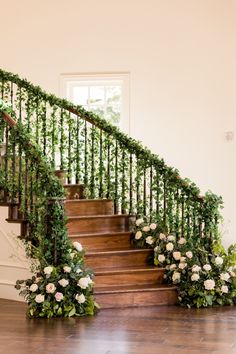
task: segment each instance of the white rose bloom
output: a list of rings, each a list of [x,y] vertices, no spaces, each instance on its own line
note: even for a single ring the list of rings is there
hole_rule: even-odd
[[[82,245],[80,244],[82,243],[80,243],[76,241],[77,242],[73,242],[73,245],[78,252],[81,252],[83,249]]]
[[[76,271],[77,274],[81,273],[82,271],[79,267]]]
[[[175,241],[175,236],[173,235],[168,235],[167,237],[168,241]]]
[[[89,283],[89,279],[86,277],[84,277],[80,279],[79,280],[77,284],[79,286],[83,289],[86,289],[88,287]]]
[[[147,242],[145,243],[152,245],[154,242],[154,240],[152,236],[148,236],[145,241]]]
[[[38,285],[36,284],[32,284],[29,289],[31,292],[34,292],[38,290]]]
[[[75,255],[75,253],[74,252],[70,253],[71,260],[72,259],[73,259]]]
[[[228,286],[224,285],[222,285],[221,290],[222,293],[228,293]]]
[[[162,233],[161,232],[159,236],[160,240],[165,240],[166,239],[166,235]]]
[[[135,239],[138,240],[142,237],[142,232],[141,231],[137,231],[135,235]]]
[[[213,290],[215,286],[215,281],[211,279],[207,279],[209,280],[204,281],[204,286],[206,290]]]
[[[79,301],[77,302],[81,304],[85,302],[86,300],[85,296],[82,294],[79,295],[78,293],[76,296],[76,300]]]
[[[193,255],[191,251],[187,251],[189,252],[186,252],[186,256],[190,259],[194,256]]]
[[[220,275],[220,279],[224,281],[227,281],[231,278],[230,277],[229,273],[221,273]]]
[[[144,221],[141,217],[140,219],[137,219],[136,222],[136,226],[140,226],[143,222],[144,224]]]
[[[215,260],[216,265],[222,265],[223,263],[223,258],[221,257],[216,257]]]
[[[153,230],[155,230],[157,226],[157,224],[153,223],[150,224],[150,229]]]
[[[210,271],[211,269],[211,265],[209,264],[205,264],[203,267],[204,270],[206,271]]]
[[[173,256],[176,261],[177,259],[177,261],[181,259],[181,253],[178,251],[174,252],[173,251]]]
[[[71,271],[71,267],[67,266],[64,266],[63,269],[65,273],[70,273]]]
[[[186,268],[187,264],[188,263],[179,263],[179,268],[182,269]]]
[[[44,295],[40,294],[38,294],[37,296],[36,294],[35,300],[37,303],[41,303],[44,302]]]
[[[186,257],[182,256],[180,259],[180,262],[185,262],[186,261]]]
[[[174,272],[172,278],[173,282],[180,280],[181,274],[178,272]]]
[[[46,288],[46,292],[49,293],[54,293],[56,289],[55,285],[52,283],[48,283],[50,284],[47,284]]]
[[[192,272],[199,272],[201,269],[201,267],[197,265],[193,265],[192,268]]]
[[[186,239],[183,237],[182,237],[178,240],[178,244],[182,245],[186,243]]]
[[[198,273],[194,273],[191,277],[191,280],[194,281],[198,281],[200,277]]]
[[[170,266],[170,270],[172,270],[176,268],[176,264],[171,264]]]
[[[148,226],[144,226],[142,229],[143,232],[149,232],[150,231],[150,227]]]
[[[154,252],[157,252],[159,250],[159,246],[157,246],[154,248]]]
[[[235,272],[234,271],[230,271],[230,275],[233,277],[235,277]]]
[[[166,244],[166,249],[167,251],[171,251],[175,248],[174,247],[173,243],[170,242]]]
[[[165,261],[165,256],[161,254],[159,255],[158,256],[158,261],[161,262],[161,263]]]
[[[93,280],[91,279],[89,275],[88,274],[86,278],[88,279],[88,284],[93,284]]]
[[[52,273],[53,269],[53,267],[52,266],[48,266],[44,268],[44,272],[46,275],[50,275]]]
[[[63,278],[64,279],[59,280],[58,282],[62,287],[66,287],[69,283],[69,281],[68,280]]]

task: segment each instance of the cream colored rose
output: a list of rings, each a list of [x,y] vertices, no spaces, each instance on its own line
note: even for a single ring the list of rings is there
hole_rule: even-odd
[[[173,258],[178,261],[179,260],[181,259],[181,253],[179,251],[175,251],[174,253],[173,251]]]
[[[168,235],[167,238],[168,241],[175,241],[175,236],[173,235]]]
[[[180,259],[180,262],[185,262],[186,261],[186,257],[182,256]]]
[[[156,252],[159,250],[159,246],[156,246],[154,249],[155,253]]]
[[[46,292],[49,293],[54,293],[56,289],[55,285],[52,283],[50,283],[46,285]]]
[[[153,223],[150,224],[150,229],[153,230],[155,230],[157,226],[157,224]]]
[[[191,251],[187,251],[186,254],[186,255],[190,260],[193,256],[193,255]]]
[[[192,272],[199,272],[201,269],[201,267],[197,265],[193,265],[192,268]]]
[[[85,302],[86,300],[85,296],[82,294],[77,294],[76,296],[76,300],[79,301],[77,302],[81,304]]]
[[[229,273],[221,273],[220,275],[220,279],[224,281],[227,281],[231,278],[230,277]]]
[[[71,271],[71,267],[67,266],[64,266],[63,269],[65,273],[70,273]]]
[[[166,244],[166,249],[167,251],[171,251],[175,248],[174,247],[173,243],[170,242]]]
[[[79,267],[76,271],[77,274],[81,273],[82,271]]]
[[[158,261],[162,263],[163,262],[165,261],[165,256],[163,254],[159,254],[161,255],[158,255]]]
[[[145,241],[147,242],[145,243],[152,245],[154,242],[154,240],[152,236],[148,236]]]
[[[172,270],[176,268],[177,267],[176,264],[171,264],[170,266],[170,270]]]
[[[182,245],[186,243],[186,239],[183,237],[182,237],[178,240],[178,244]]]
[[[150,231],[150,227],[148,226],[144,226],[142,229],[143,232],[149,232]]]
[[[213,290],[215,286],[215,281],[211,279],[207,279],[209,280],[204,281],[204,286],[206,290]]]
[[[34,292],[38,290],[38,285],[36,284],[32,284],[29,289],[31,292]]]
[[[228,293],[228,287],[229,286],[223,285],[221,287],[221,292],[224,293]]]
[[[222,265],[223,263],[223,258],[221,257],[216,257],[215,260],[216,265]]]
[[[37,296],[36,294],[35,300],[37,303],[41,303],[44,302],[44,297],[45,299],[44,295],[40,294],[38,294]]]
[[[81,252],[83,249],[82,245],[80,244],[82,243],[80,243],[76,241],[77,242],[73,242],[73,245],[78,252]]]
[[[46,275],[50,275],[52,273],[53,269],[53,267],[52,266],[48,266],[44,268],[44,272]]]
[[[181,262],[183,263],[179,263],[179,268],[182,269],[186,268],[187,264],[188,263]]]
[[[144,224],[144,220],[141,218],[140,218],[136,220],[136,226],[140,226],[143,222]]]
[[[83,289],[86,289],[88,287],[89,283],[90,283],[88,278],[86,277],[84,277],[80,279],[79,280],[77,284],[79,286]]]
[[[68,280],[63,278],[64,279],[59,280],[58,282],[62,287],[66,287],[69,283],[69,281]]]
[[[172,276],[173,283],[174,282],[179,281],[181,276],[182,275],[178,272],[174,272]]]
[[[194,281],[198,281],[200,277],[198,273],[194,273],[193,275],[192,273],[191,280]]]
[[[203,267],[204,270],[206,271],[210,271],[211,269],[211,265],[209,264],[205,264]]]
[[[160,240],[165,240],[166,239],[166,235],[162,233],[161,232],[159,236]]]
[[[142,237],[142,232],[141,231],[137,231],[135,235],[135,239],[138,240]]]

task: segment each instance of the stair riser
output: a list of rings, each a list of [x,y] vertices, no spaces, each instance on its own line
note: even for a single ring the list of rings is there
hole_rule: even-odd
[[[83,236],[71,237],[72,242],[77,241],[81,243],[85,249],[86,250],[104,250],[113,248],[116,249],[125,248],[129,248],[132,236],[132,234],[128,233],[127,234],[121,235],[111,235],[91,236],[87,236],[89,237]]]
[[[95,294],[95,298],[101,307],[102,308],[113,308],[134,307],[138,307],[142,306],[143,307],[161,305],[174,305],[178,303],[177,293],[176,290],[168,289],[169,290],[154,291],[146,292],[141,290],[138,292],[123,293],[103,294]]]
[[[117,286],[117,284],[125,286],[128,285],[135,285],[140,284],[138,285],[149,284],[161,284],[163,281],[164,270],[150,270],[148,271],[136,272],[119,274],[103,275],[97,275],[95,272],[95,289],[100,288],[98,287],[113,286]]]
[[[147,258],[153,254],[153,252],[148,250],[147,251],[138,253],[137,252],[122,254],[102,255],[95,255],[97,254],[89,255],[85,255],[85,261],[87,266],[92,268],[94,270],[101,268],[110,267],[137,266],[142,266],[147,264]]]
[[[125,216],[124,217],[112,218],[105,218],[107,217],[102,218],[74,219],[69,219],[67,225],[68,230],[69,234],[86,233],[90,233],[97,232],[95,233],[104,232],[122,232],[129,231],[129,218]]]
[[[69,216],[79,216],[104,215],[112,215],[113,213],[113,202],[111,201],[99,200],[89,201],[89,202],[85,200],[77,200],[79,201],[71,202],[66,202],[65,205],[66,215]]]

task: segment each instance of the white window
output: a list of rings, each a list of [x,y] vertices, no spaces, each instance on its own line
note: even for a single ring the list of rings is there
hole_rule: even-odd
[[[121,128],[125,132],[129,134],[129,74],[94,74],[62,75],[61,82],[61,95],[74,103],[82,106],[86,109],[95,113]]]

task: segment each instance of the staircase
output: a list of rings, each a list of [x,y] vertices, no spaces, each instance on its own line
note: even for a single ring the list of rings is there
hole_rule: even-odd
[[[81,186],[78,185],[77,189],[68,185],[67,187],[69,199],[66,200],[65,205],[66,214],[68,218],[67,226],[70,239],[74,242],[76,241],[80,242],[86,251],[85,260],[87,266],[93,269],[95,276],[95,283],[94,292],[96,300],[103,308],[109,308],[139,306],[164,305],[172,305],[177,303],[177,297],[176,288],[168,285],[163,284],[164,269],[152,265],[152,257],[153,251],[150,249],[136,249],[131,245],[133,216],[127,215],[114,215],[114,208],[113,201],[108,199],[70,199],[73,195],[73,188],[76,197],[84,197]]]

